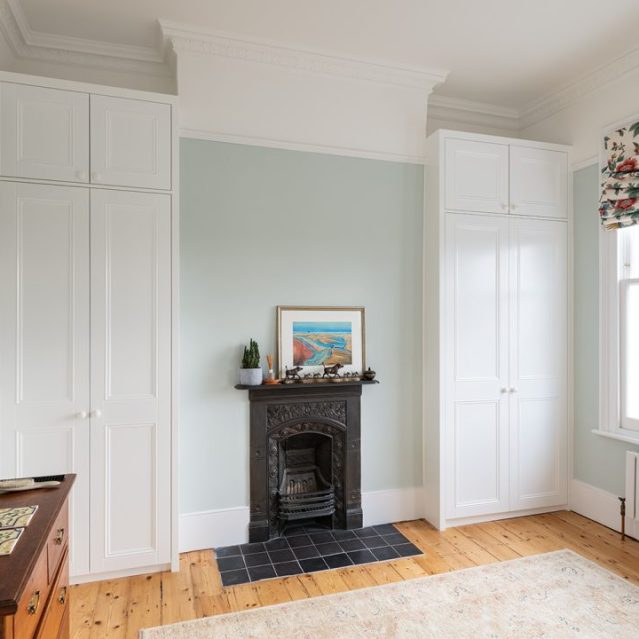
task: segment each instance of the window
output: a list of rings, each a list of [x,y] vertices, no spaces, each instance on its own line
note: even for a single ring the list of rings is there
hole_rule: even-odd
[[[620,439],[639,442],[639,224],[611,232],[602,233],[601,270],[601,413],[600,432]]]

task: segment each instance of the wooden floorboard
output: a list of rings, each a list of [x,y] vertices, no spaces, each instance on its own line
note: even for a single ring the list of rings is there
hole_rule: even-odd
[[[398,523],[399,530],[424,552],[421,556],[265,581],[223,588],[212,549],[181,554],[179,572],[140,576],[74,586],[71,595],[71,631],[73,639],[135,639],[140,629],[175,622],[368,587],[568,548],[639,585],[639,542],[629,539],[622,542],[619,534],[575,513],[561,512],[465,526],[438,532],[423,520]]]

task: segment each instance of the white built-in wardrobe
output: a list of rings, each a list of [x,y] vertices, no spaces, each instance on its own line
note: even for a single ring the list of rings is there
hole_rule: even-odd
[[[0,477],[48,475],[72,472],[78,475],[71,499],[71,573],[78,579],[164,568],[175,559],[174,387],[177,194],[175,147],[175,100],[171,97],[3,73],[0,77]]]
[[[569,246],[568,149],[564,146],[440,130],[429,138],[426,168],[425,267],[425,309],[424,468],[427,518],[439,528],[562,507],[567,503],[568,451],[568,264]]]

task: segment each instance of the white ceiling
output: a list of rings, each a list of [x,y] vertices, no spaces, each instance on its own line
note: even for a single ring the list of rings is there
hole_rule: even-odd
[[[152,48],[160,47],[158,17],[279,44],[411,67],[448,69],[452,73],[437,94],[519,109],[639,45],[639,2],[633,0],[518,0],[12,0],[20,3],[31,31]]]

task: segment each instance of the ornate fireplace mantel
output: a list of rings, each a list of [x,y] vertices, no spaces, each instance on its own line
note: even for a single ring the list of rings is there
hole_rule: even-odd
[[[235,386],[249,391],[250,411],[250,511],[249,542],[264,541],[278,536],[281,532],[282,522],[278,520],[279,487],[282,474],[282,444],[290,438],[306,434],[331,438],[331,477],[334,490],[335,512],[330,519],[334,528],[349,529],[362,527],[361,488],[361,447],[360,402],[362,386],[378,382],[361,381],[355,382],[247,386]]]

